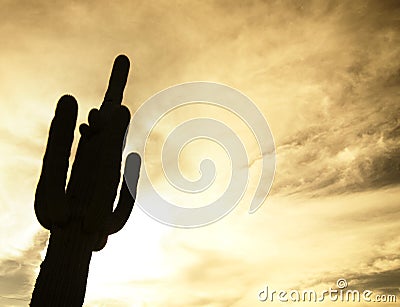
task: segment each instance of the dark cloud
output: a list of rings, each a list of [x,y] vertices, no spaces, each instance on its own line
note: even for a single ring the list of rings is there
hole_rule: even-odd
[[[344,130],[330,131],[328,127],[325,132],[317,133],[320,128],[316,128],[316,133],[307,134],[305,130],[299,133],[298,137],[294,136],[290,143],[278,147],[278,157],[283,156],[285,160],[281,161],[281,166],[277,170],[277,178],[274,184],[274,192],[288,194],[304,192],[314,196],[321,195],[349,193],[365,190],[378,189],[385,186],[396,185],[400,183],[400,138],[398,134],[398,127],[393,128],[386,123],[379,127],[366,127],[358,128],[354,126]],[[279,179],[279,172],[285,172],[286,178]],[[351,134],[352,142],[346,142],[347,134]]]
[[[362,290],[366,289],[381,293],[388,294],[393,294],[400,295],[400,268],[396,268],[375,273],[354,275],[349,278],[351,288]],[[396,259],[400,260],[400,258]]]
[[[326,108],[326,112],[321,112],[307,125],[281,140],[277,150],[279,161],[276,180],[274,186],[274,192],[288,194],[305,192],[315,196],[339,193],[348,193],[379,188],[400,183],[400,106],[398,102],[400,85],[399,80],[400,48],[385,51],[391,54],[385,56],[391,58],[390,62],[380,60],[380,53],[385,54],[385,52],[370,52],[369,59],[359,59],[353,58],[353,62],[333,84],[337,89],[332,94],[327,85],[325,91],[328,103],[322,101],[313,106],[318,109]]]
[[[339,278],[343,278],[347,280],[349,290],[357,290],[361,293],[365,290],[369,290],[374,292],[374,295],[379,294],[394,294],[398,296],[400,295],[400,268],[395,268],[391,269],[369,273],[362,273],[361,271],[358,273],[343,273],[342,275],[335,278],[323,278],[314,283],[307,285],[306,288],[312,288],[317,286],[321,284],[325,284],[330,285],[333,289],[337,289],[336,283]],[[393,260],[400,260],[398,256],[396,259],[390,259]],[[334,273],[330,273],[329,276],[335,275]]]

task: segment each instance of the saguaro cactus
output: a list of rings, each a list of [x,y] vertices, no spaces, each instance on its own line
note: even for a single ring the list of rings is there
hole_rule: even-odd
[[[121,104],[124,89],[126,84],[129,68],[128,57],[120,55],[115,60],[106,94],[100,109],[93,109],[89,112],[88,124],[82,124],[79,129],[81,135],[67,188],[66,181],[71,148],[77,116],[77,102],[72,96],[66,95],[59,100],[50,128],[47,146],[43,160],[42,170],[36,191],[34,207],[37,218],[41,225],[51,231],[46,256],[40,267],[40,272],[37,278],[30,305],[43,307],[48,306],[82,306],[84,300],[87,279],[92,252],[101,250],[105,246],[108,236],[123,228],[133,208],[135,193],[131,194],[124,179],[123,180],[118,203],[114,211],[113,206],[120,180],[120,171],[124,139],[130,118],[129,110]],[[137,183],[140,165],[140,157],[136,154],[130,154],[126,162],[130,171],[129,176],[134,176]]]

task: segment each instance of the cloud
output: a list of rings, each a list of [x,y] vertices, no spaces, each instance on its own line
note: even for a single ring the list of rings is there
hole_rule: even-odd
[[[277,148],[278,158],[278,170],[274,188],[275,192],[288,194],[305,192],[312,196],[351,193],[363,190],[376,189],[390,185],[399,184],[400,158],[399,152],[400,140],[399,134],[400,124],[398,118],[400,111],[397,92],[400,84],[398,74],[398,61],[399,51],[390,51],[388,46],[386,51],[397,57],[383,63],[379,54],[369,54],[370,59],[355,69],[353,65],[345,71],[345,75],[340,78],[341,85],[340,90],[335,96],[326,91],[324,98],[308,105],[307,109],[316,109],[316,115],[320,118],[313,121],[282,139]],[[381,50],[377,49],[381,53],[385,53]]]
[[[125,98],[132,112],[148,97],[167,86],[193,80],[211,80],[234,86],[253,99],[268,120],[277,145],[278,165],[272,195],[255,215],[246,216],[247,206],[241,206],[217,224],[197,230],[167,232],[159,225],[137,215],[128,223],[135,228],[114,236],[101,254],[93,256],[86,303],[89,307],[104,304],[124,305],[133,302],[147,306],[196,306],[248,306],[255,303],[257,291],[267,282],[276,287],[290,288],[310,280],[317,286],[321,280],[329,285],[344,274],[359,286],[389,291],[398,286],[398,210],[400,111],[398,104],[399,74],[398,1],[322,1],[210,1],[186,3],[165,1],[113,3],[102,1],[84,3],[56,1],[20,2],[6,1],[1,13],[0,33],[3,37],[0,82],[2,152],[1,177],[1,240],[2,244],[0,284],[2,305],[14,305],[20,303],[3,298],[22,299],[21,306],[28,301],[46,236],[30,240],[38,227],[33,212],[33,197],[50,122],[56,101],[65,92],[74,94],[80,103],[79,122],[85,121],[88,110],[101,102],[113,58],[120,52],[128,54],[134,63]],[[127,240],[133,243],[130,251],[125,249]]]
[[[30,300],[36,276],[38,272],[38,267],[42,260],[41,257],[41,253],[46,246],[47,245],[48,233],[40,230],[34,237],[31,248],[21,251],[20,255],[16,257],[4,258],[0,260],[0,302],[2,306],[26,306]]]
[[[372,290],[372,289],[376,292],[384,294],[392,294],[399,295],[400,290],[400,268],[397,268],[371,274],[362,274],[351,276],[350,277],[352,281],[352,288],[357,289],[364,289]]]

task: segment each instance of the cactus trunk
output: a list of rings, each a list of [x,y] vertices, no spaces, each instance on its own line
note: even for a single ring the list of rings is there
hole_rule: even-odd
[[[33,292],[30,306],[34,307],[38,306],[43,307],[49,306],[68,307],[82,306],[84,300],[87,280],[93,245],[93,236],[83,234],[78,223],[71,223],[67,227],[56,229],[51,232],[46,256],[40,267],[40,272]]]

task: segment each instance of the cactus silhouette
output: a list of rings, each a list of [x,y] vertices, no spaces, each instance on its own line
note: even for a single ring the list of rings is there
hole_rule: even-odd
[[[104,101],[99,109],[93,109],[89,112],[88,123],[80,125],[79,130],[81,135],[67,188],[66,184],[70,153],[73,140],[78,108],[76,100],[72,96],[64,95],[59,101],[50,127],[48,141],[43,160],[42,170],[36,190],[34,208],[39,223],[50,232],[48,248],[40,269],[32,295],[30,306],[66,306],[71,307],[83,305],[89,268],[92,252],[101,250],[106,244],[108,236],[121,230],[128,219],[134,204],[135,191],[129,191],[124,178],[122,182],[118,203],[113,211],[113,206],[120,180],[121,161],[125,135],[130,119],[129,110],[121,104],[130,66],[128,58],[121,54],[115,59]],[[134,176],[134,183],[138,180],[140,165],[140,157],[136,154],[129,154],[126,164],[130,171],[129,176]]]

